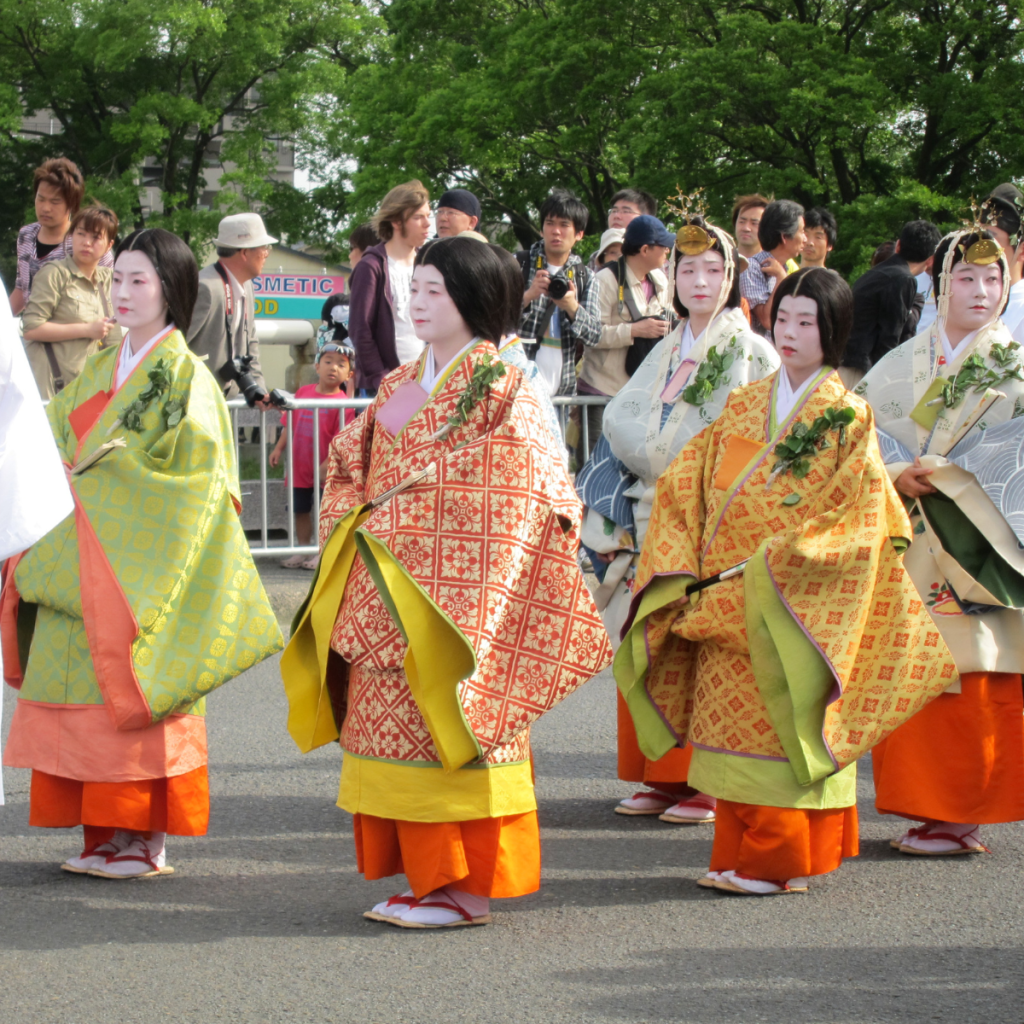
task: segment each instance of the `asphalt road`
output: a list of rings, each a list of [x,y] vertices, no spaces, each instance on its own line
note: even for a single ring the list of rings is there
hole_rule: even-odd
[[[927,860],[899,856],[886,845],[898,826],[873,813],[869,766],[861,774],[862,853],[833,875],[813,881],[810,894],[759,900],[725,897],[693,884],[708,866],[711,830],[615,816],[611,806],[630,789],[614,779],[614,691],[610,677],[596,679],[544,719],[533,731],[545,859],[542,891],[515,901],[495,901],[491,927],[412,933],[363,920],[361,911],[405,887],[403,879],[367,883],[356,873],[350,821],[335,805],[340,757],[336,747],[301,756],[285,731],[285,709],[275,658],[221,689],[209,702],[212,816],[209,836],[168,842],[174,877],[117,883],[62,873],[57,864],[80,848],[80,834],[27,827],[28,772],[7,770],[8,805],[0,810],[0,1024],[210,1024],[214,1022],[413,1024],[544,1022],[735,1024],[1022,1023],[1024,1019],[1024,825],[994,826],[984,832],[993,855]],[[283,615],[306,581],[268,571],[272,594]]]

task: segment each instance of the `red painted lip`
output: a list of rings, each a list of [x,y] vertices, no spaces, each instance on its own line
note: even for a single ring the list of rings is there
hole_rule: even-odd
[[[788,355],[796,352],[796,350],[788,346],[784,346],[779,349],[780,352]]]
[[[127,307],[118,307],[118,313],[123,314],[124,314],[130,311]]]

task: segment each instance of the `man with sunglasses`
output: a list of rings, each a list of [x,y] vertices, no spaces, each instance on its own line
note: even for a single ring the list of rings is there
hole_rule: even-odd
[[[254,318],[255,298],[251,280],[261,274],[272,245],[279,240],[268,234],[261,217],[253,212],[226,216],[220,222],[215,244],[218,260],[200,272],[198,295],[188,336],[188,346],[199,355],[208,357],[207,366],[219,380],[218,371],[233,358],[249,355],[252,359],[250,370],[260,388],[267,392],[259,362],[259,348]],[[223,384],[225,398],[235,397],[240,389],[233,379]],[[266,396],[255,403],[263,411],[273,407]]]

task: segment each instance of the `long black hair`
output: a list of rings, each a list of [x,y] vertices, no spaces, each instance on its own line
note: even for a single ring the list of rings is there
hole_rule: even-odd
[[[189,330],[198,293],[198,265],[190,248],[179,236],[160,228],[144,228],[131,233],[117,246],[115,258],[128,251],[139,251],[146,255],[153,264],[162,286],[164,298],[168,305],[167,322],[172,323],[184,334]]]
[[[504,266],[488,245],[471,238],[457,237],[435,239],[419,250],[415,262],[417,266],[434,266],[440,271],[447,291],[463,319],[475,336],[498,345],[503,334],[507,333],[508,301],[508,280]]]
[[[813,299],[817,307],[817,320],[824,364],[834,367],[839,367],[852,326],[853,298],[851,287],[834,271],[819,267],[807,267],[799,270],[783,279],[774,290],[771,307],[771,328],[774,335],[780,301],[787,296],[800,296]]]

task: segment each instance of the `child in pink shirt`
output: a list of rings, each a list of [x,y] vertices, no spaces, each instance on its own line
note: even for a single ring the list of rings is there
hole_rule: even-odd
[[[314,421],[318,411],[319,433],[320,483],[321,491],[325,482],[329,444],[341,428],[339,409],[297,409],[292,415],[292,459],[293,477],[291,484],[296,536],[299,546],[309,545],[312,534],[311,512],[314,498]],[[316,384],[304,385],[297,390],[295,398],[332,398],[340,401],[350,397],[345,385],[353,373],[354,353],[350,347],[328,342],[318,350],[315,365],[318,380]],[[281,563],[283,567],[315,569],[318,556],[294,555]],[[290,433],[284,430],[269,458],[270,467],[276,467],[282,459]],[[355,410],[346,408],[344,422],[347,426],[355,417]],[[282,425],[287,424],[287,414],[282,414]]]

